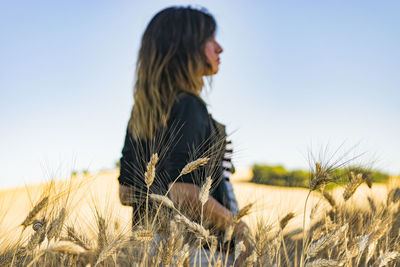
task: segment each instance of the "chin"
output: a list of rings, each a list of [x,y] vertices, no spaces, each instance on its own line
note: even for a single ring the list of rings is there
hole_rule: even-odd
[[[214,71],[212,71],[208,72],[202,76],[210,76],[214,75],[218,73],[218,70]]]

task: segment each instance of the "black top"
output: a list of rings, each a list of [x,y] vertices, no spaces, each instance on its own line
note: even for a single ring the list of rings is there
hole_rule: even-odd
[[[224,126],[218,123],[209,115],[205,104],[197,97],[191,94],[185,93],[181,95],[173,106],[171,112],[166,128],[159,131],[152,140],[148,141],[133,139],[127,129],[124,146],[122,152],[119,181],[120,184],[129,186],[133,189],[135,200],[132,204],[134,207],[144,200],[146,195],[147,189],[144,179],[144,175],[147,163],[153,153],[158,153],[159,160],[156,166],[156,177],[150,189],[150,193],[165,194],[169,184],[173,182],[187,163],[200,157],[209,157],[210,160],[206,166],[198,168],[196,171],[178,178],[177,182],[192,183],[201,186],[205,180],[207,176],[212,176],[213,183],[211,195],[223,205],[229,209],[229,203],[225,199],[225,183],[220,183],[223,176],[223,168],[221,163],[225,152],[225,143],[226,135]]]

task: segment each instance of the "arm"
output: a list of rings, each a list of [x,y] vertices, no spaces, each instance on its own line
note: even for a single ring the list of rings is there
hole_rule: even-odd
[[[172,201],[178,206],[188,207],[187,211],[192,218],[200,219],[201,209],[201,203],[199,199],[199,195],[200,189],[197,185],[189,183],[175,183],[171,189],[169,194]],[[233,224],[233,214],[216,200],[212,197],[210,195],[208,200],[205,204],[203,208],[203,212],[204,216],[203,221],[206,221],[219,230],[224,231],[229,225]]]
[[[132,204],[132,200],[133,193],[130,187],[120,184],[119,187],[119,198],[122,205],[129,206]]]
[[[200,188],[196,185],[188,183],[175,183],[172,187],[169,193],[170,199],[178,206],[189,207],[188,211],[191,216],[198,219],[200,218],[201,210],[201,204],[199,197]],[[234,224],[234,215],[217,201],[212,197],[210,195],[208,200],[203,207],[204,220],[217,229],[221,231],[225,231],[229,225]],[[242,266],[245,260],[250,254],[252,247],[248,239],[249,229],[247,225],[243,221],[239,221],[235,226],[233,234],[237,242],[242,241],[246,247],[246,251],[242,253],[235,263],[235,266]]]

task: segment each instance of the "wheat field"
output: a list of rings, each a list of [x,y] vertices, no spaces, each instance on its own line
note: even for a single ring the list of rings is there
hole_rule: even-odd
[[[121,205],[118,196],[117,170],[77,176],[64,180],[51,181],[41,184],[0,191],[0,266],[192,266],[221,266],[238,265],[237,259],[245,255],[239,266],[398,266],[400,253],[399,237],[400,213],[399,207],[400,191],[398,180],[394,178],[387,185],[375,184],[370,188],[361,180],[354,179],[345,187],[335,189],[327,194],[316,190],[270,186],[252,184],[248,180],[251,174],[249,170],[239,170],[232,179],[235,193],[238,199],[239,207],[250,208],[241,215],[250,228],[247,239],[251,245],[251,250],[244,251],[243,242],[237,242],[231,237],[221,240],[216,237],[212,230],[187,218],[179,212],[173,217],[160,216],[157,222],[157,228],[132,227],[131,208]],[[197,260],[195,255],[207,246],[211,252],[204,263]],[[223,260],[230,253],[233,263]],[[190,259],[195,258],[194,265]]]

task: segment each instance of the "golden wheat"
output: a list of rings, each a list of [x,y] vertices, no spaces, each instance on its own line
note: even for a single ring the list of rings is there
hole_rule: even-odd
[[[152,231],[148,230],[137,230],[139,231],[135,231],[132,236],[135,241],[143,242],[147,242],[151,241],[154,237],[154,235]]]
[[[211,158],[199,158],[185,165],[181,172],[179,176],[182,176],[190,173],[195,170],[199,167],[206,165],[210,159]]]
[[[145,180],[147,187],[149,187],[151,186],[153,182],[155,177],[156,167],[155,167],[158,161],[158,154],[156,153],[151,156],[150,160],[147,165],[147,169],[144,175],[145,176]]]
[[[156,194],[150,194],[150,198],[155,201],[160,203],[160,205],[164,204],[167,208],[168,207],[172,209],[175,209],[174,203],[173,203],[171,199],[170,199],[166,196],[164,196]]]
[[[305,264],[306,267],[334,267],[343,266],[337,260],[319,259],[313,261]]]
[[[92,246],[90,240],[83,235],[82,234],[78,234],[72,226],[71,227],[67,227],[67,233],[69,240],[70,240],[76,244],[87,250],[91,250]]]
[[[343,195],[344,200],[346,201],[353,195],[357,188],[361,185],[363,181],[362,177],[363,177],[361,173],[355,175],[354,172],[350,172],[349,181],[349,182],[345,188]]]
[[[279,223],[281,231],[282,230],[283,230],[289,222],[290,220],[294,218],[295,214],[292,212],[290,212],[282,218]]]
[[[249,214],[254,204],[255,203],[250,203],[248,204],[241,209],[239,211],[234,217],[234,223],[238,223],[241,219]]]
[[[47,196],[42,199],[34,206],[25,219],[21,224],[22,226],[26,227],[30,225],[33,221],[36,215],[48,204],[49,198],[48,196]]]
[[[199,199],[202,205],[204,205],[207,201],[209,197],[209,193],[211,188],[212,180],[210,176],[208,177],[207,177],[205,182],[201,188],[200,192],[199,193]]]

